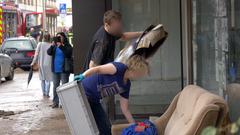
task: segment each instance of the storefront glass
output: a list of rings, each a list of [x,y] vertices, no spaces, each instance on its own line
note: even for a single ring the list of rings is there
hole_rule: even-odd
[[[193,26],[193,36],[194,72],[194,80],[195,84],[199,85],[212,92],[224,97],[228,103],[229,107],[229,112],[231,121],[236,121],[240,115],[240,111],[238,103],[240,99],[240,61],[240,18],[239,19],[240,11],[240,0],[193,0],[192,3],[193,14],[192,18]]]
[[[229,27],[228,16],[226,7],[226,3],[222,0],[193,0],[192,6],[193,12],[193,39],[194,69],[194,82],[198,85],[204,87],[212,92],[220,95],[224,95],[224,89],[226,86],[226,76],[227,72],[226,65],[228,58],[229,49],[228,51],[229,44],[228,41],[229,34],[228,36]]]
[[[231,0],[230,7],[232,7],[228,9],[230,13],[229,12],[230,18],[230,22],[229,39],[229,61],[227,67],[228,65],[228,83],[240,83],[240,62],[240,17],[239,19],[240,11],[240,1],[236,0]]]

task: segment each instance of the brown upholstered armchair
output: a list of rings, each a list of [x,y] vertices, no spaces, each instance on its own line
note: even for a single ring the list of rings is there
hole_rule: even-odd
[[[177,95],[175,97],[165,113],[159,118],[154,121],[154,122],[157,127],[159,135],[200,135],[202,130],[206,127],[211,125],[212,126],[218,127],[222,125],[223,119],[227,116],[228,108],[226,103],[222,97],[213,94],[197,86],[191,85],[185,87],[183,91],[182,91]],[[121,124],[117,125],[112,125],[112,135],[120,135],[123,128],[129,127],[129,124]]]

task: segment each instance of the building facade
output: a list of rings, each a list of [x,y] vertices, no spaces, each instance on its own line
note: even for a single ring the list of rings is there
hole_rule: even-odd
[[[130,108],[133,113],[138,115],[157,114],[164,112],[166,108],[177,93],[181,91],[183,87],[189,84],[195,84],[223,97],[227,100],[227,87],[234,83],[239,83],[240,75],[239,65],[240,37],[239,32],[240,20],[238,16],[240,13],[239,6],[240,4],[238,0],[182,0],[178,1],[174,0],[103,0],[94,0],[90,1],[86,0],[79,1],[73,0],[73,26],[74,38],[73,43],[75,48],[75,73],[81,72],[81,68],[89,48],[91,39],[94,33],[102,24],[103,13],[110,8],[121,12],[123,16],[123,20],[125,31],[140,31],[145,29],[149,24],[163,24],[169,35],[168,39],[151,60],[151,76],[133,82],[131,92]],[[116,97],[109,114],[116,118],[121,114],[118,98]],[[126,44],[119,41],[117,46],[116,53]]]
[[[55,35],[57,30],[57,22],[58,10],[56,6],[56,0],[44,0],[46,1],[40,0],[15,0],[16,3],[21,10],[26,13],[36,13],[36,14],[31,17],[32,19],[35,18],[40,18],[44,16],[42,14],[38,14],[37,16],[37,13],[43,13],[43,9],[45,9],[46,13],[46,17],[41,23],[40,20],[35,19],[34,23],[36,23],[36,25],[45,22],[46,25],[44,26],[46,30],[52,34],[53,35]],[[45,3],[45,8],[44,6]]]

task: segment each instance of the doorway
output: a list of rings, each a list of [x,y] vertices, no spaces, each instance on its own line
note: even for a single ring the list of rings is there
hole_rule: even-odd
[[[112,8],[121,12],[123,16],[123,20],[125,31],[142,31],[148,26],[152,24],[163,24],[165,29],[169,34],[168,38],[163,45],[154,56],[150,61],[151,71],[150,76],[144,78],[140,80],[133,81],[131,90],[130,95],[130,109],[133,114],[138,115],[158,115],[163,113],[166,109],[172,100],[175,95],[182,89],[181,58],[181,34],[180,1],[172,0],[116,0],[112,2]],[[115,98],[115,108],[116,116],[121,116],[121,112],[118,98]],[[120,42],[118,47],[118,51],[124,47],[126,43]]]

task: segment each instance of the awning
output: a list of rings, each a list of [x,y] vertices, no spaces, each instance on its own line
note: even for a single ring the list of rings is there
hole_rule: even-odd
[[[15,6],[11,6],[5,5],[7,6],[2,6],[3,12],[16,13],[17,12],[17,8]]]
[[[49,15],[57,15],[55,16],[59,15],[59,12],[57,8],[49,8],[47,9],[46,10],[46,14]]]

